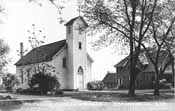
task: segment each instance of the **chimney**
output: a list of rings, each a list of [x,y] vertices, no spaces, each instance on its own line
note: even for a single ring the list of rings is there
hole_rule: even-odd
[[[20,57],[22,58],[24,53],[23,42],[20,42]]]

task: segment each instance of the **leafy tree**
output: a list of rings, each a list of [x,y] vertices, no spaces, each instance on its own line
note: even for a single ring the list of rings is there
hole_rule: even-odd
[[[44,62],[42,63],[34,64],[30,66],[27,70],[27,72],[29,72],[33,71],[34,74],[33,74],[31,79],[28,82],[30,87],[33,88],[37,85],[39,89],[41,94],[45,94],[49,91],[53,91],[55,88],[58,89],[60,85],[60,84],[57,77],[56,78],[57,73],[54,66],[51,65],[46,62]],[[27,31],[29,34],[29,42],[32,48],[36,50],[37,59],[44,57],[45,56],[40,54],[40,53],[44,54],[40,48],[39,48],[43,43],[44,45],[44,39],[47,38],[43,35],[43,31],[41,29],[37,29],[35,25],[33,23],[32,25],[32,29]]]
[[[45,94],[49,91],[52,91],[58,89],[60,86],[60,82],[59,84],[57,77],[55,76],[50,75],[52,74],[47,74],[40,72],[35,74],[34,74],[31,79],[30,82],[30,84],[29,84],[31,88],[35,88],[33,87],[38,86],[39,90],[41,94]]]
[[[43,43],[44,45],[44,39],[46,38],[41,29],[36,28],[35,24],[32,24],[32,29],[27,31],[29,33],[29,37],[28,37],[30,45],[31,45],[32,50],[36,49],[34,50],[36,50],[36,55],[37,59],[39,59],[45,56],[46,55],[42,55],[45,53],[41,51],[44,51],[39,49],[41,48],[39,48]],[[29,73],[33,73],[35,75],[39,74],[43,74],[44,77],[46,75],[47,77],[48,73],[50,74],[51,72],[53,77],[54,76],[55,76],[59,73],[55,70],[56,68],[55,67],[51,65],[46,62],[41,62],[43,63],[31,64],[30,67],[27,68],[26,71],[28,74],[28,81],[29,85],[31,81],[30,80],[30,76],[31,74]],[[40,54],[41,53],[43,54]]]
[[[89,23],[89,30],[90,34],[95,34],[99,32],[104,31],[102,36],[99,41],[97,45],[108,42],[109,45],[113,43],[117,40],[123,40],[127,43],[130,48],[130,79],[130,84],[128,93],[131,97],[135,95],[135,81],[137,73],[137,66],[138,58],[141,48],[141,43],[147,35],[147,33],[152,21],[153,13],[157,4],[157,0],[149,1],[151,0],[110,0],[106,1],[100,0],[85,0],[85,4],[82,7],[82,11],[84,15],[84,16]],[[138,40],[136,44],[134,39]]]
[[[13,74],[7,73],[9,74],[5,74],[3,77],[3,84],[5,87],[5,89],[11,91],[14,86],[19,84],[19,82],[16,76]]]
[[[0,72],[1,72],[3,67],[8,63],[7,60],[7,55],[9,51],[9,47],[7,43],[5,43],[3,39],[0,39]]]
[[[28,40],[30,44],[32,49],[36,49],[37,59],[44,57],[45,55],[38,54],[40,53],[44,54],[41,49],[37,47],[39,47],[46,42],[44,42],[44,41],[46,37],[43,33],[44,32],[40,29],[37,29],[35,25],[36,24],[32,24],[32,29],[27,31],[29,34]],[[45,73],[47,71],[55,72],[55,67],[53,67],[53,66],[46,63],[40,63],[42,64],[32,65],[32,67],[34,67],[35,74],[36,73],[40,72]]]
[[[156,6],[155,9],[154,15],[152,19],[151,26],[149,29],[148,36],[145,41],[145,42],[140,43],[146,51],[146,52],[154,67],[155,71],[155,88],[154,95],[159,95],[159,85],[160,75],[162,75],[168,66],[172,65],[172,71],[174,76],[174,58],[173,56],[175,44],[174,27],[175,17],[174,12],[175,6],[174,8],[175,1],[173,0],[168,0],[170,1],[165,1],[162,3],[158,3],[160,4]],[[167,55],[163,64],[163,65],[160,66],[161,61],[163,52],[166,52]],[[151,48],[146,46],[147,44],[152,45]],[[137,39],[136,41],[138,42]]]

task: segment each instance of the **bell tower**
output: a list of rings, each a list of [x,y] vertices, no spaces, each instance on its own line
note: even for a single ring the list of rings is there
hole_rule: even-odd
[[[86,45],[86,34],[85,30],[87,27],[87,25],[83,18],[81,16],[77,16],[79,17],[74,18],[65,24],[66,28],[66,35],[67,49],[68,71],[68,80],[70,84],[70,88],[75,89],[83,89],[84,87],[84,75],[82,74],[86,73],[87,56]],[[84,72],[80,74],[79,72],[79,68],[81,67],[81,71]]]

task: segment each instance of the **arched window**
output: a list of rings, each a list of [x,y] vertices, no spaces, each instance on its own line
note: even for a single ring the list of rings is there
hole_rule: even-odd
[[[79,75],[83,74],[83,68],[80,66],[78,69],[78,74],[81,74]]]

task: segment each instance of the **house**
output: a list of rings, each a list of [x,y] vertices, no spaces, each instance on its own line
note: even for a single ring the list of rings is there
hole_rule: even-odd
[[[136,84],[135,82],[136,88],[140,89],[153,88],[153,84],[155,80],[155,71],[154,67],[146,53],[144,51],[142,52],[141,52],[139,56],[139,60],[138,60],[140,64],[136,65],[138,66],[138,73],[136,79]],[[119,88],[127,88],[129,87],[130,77],[129,67],[130,61],[130,56],[125,57],[125,58],[115,65],[113,66],[116,68],[117,78],[117,83]],[[172,83],[173,80],[172,67],[170,64],[166,69],[164,73],[165,74],[160,75],[160,79],[165,79],[167,82]],[[160,54],[159,59],[160,59],[158,65],[160,67],[169,59],[168,52],[162,50]],[[151,54],[154,55],[155,55],[155,53]]]
[[[116,88],[117,86],[117,74],[116,73],[112,73],[108,72],[102,81],[103,81],[105,88],[111,89],[112,88]]]
[[[86,29],[88,25],[87,24],[82,17],[79,16],[70,20],[70,21],[65,24],[66,28],[66,39],[52,43],[41,46],[33,49],[19,60],[19,61],[16,62],[16,72],[21,79],[21,83],[24,87],[28,85],[30,79],[33,74],[35,69],[32,69],[32,67],[38,65],[47,64],[54,67],[56,70],[50,73],[58,72],[57,76],[61,85],[61,89],[68,89],[72,90],[77,89],[81,90],[86,89],[86,85],[92,78],[91,68],[93,61],[93,60],[87,52],[86,47],[86,33],[85,29]]]

